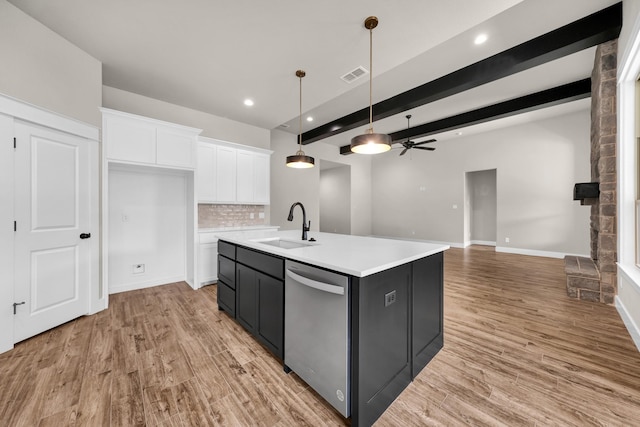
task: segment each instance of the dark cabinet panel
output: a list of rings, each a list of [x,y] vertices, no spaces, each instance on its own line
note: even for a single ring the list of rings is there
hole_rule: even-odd
[[[413,270],[412,327],[412,357],[413,361],[412,372],[412,379],[419,373],[443,346],[443,252],[413,262]]]
[[[236,275],[236,262],[224,256],[218,254],[218,278],[226,284],[233,289],[235,289]]]
[[[257,288],[258,292],[258,335],[261,340],[274,354],[280,358],[284,356],[284,349],[283,345],[284,341],[284,283],[271,277],[261,273],[257,273],[256,276],[258,284]]]
[[[253,268],[258,271],[262,272],[284,281],[284,259],[273,256],[267,254],[242,247],[238,247],[237,252],[237,262],[244,264]]]
[[[236,301],[235,290],[231,288],[221,281],[218,281],[217,286],[217,301],[219,308],[220,308],[227,312],[233,317],[235,317],[236,311],[235,304],[236,306]]]
[[[219,240],[218,243],[218,253],[223,255],[228,258],[232,260],[236,260],[236,246],[232,244]]]
[[[355,425],[371,425],[384,411],[411,381],[410,320],[411,264],[407,264],[363,278],[353,278],[352,301],[352,401],[357,407],[352,409]]]
[[[240,264],[236,264],[236,276],[237,280],[236,287],[236,299],[237,297],[236,315],[237,321],[255,336],[257,329],[257,276],[257,272],[251,268]]]

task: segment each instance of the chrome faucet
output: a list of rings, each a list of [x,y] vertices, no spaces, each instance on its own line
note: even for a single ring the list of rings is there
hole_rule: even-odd
[[[297,202],[293,204],[292,203],[288,217],[288,221],[292,221],[293,219],[293,211],[295,207],[295,206],[299,205],[301,207],[303,215],[302,228],[302,240],[307,240],[307,233],[310,229],[310,219],[307,225],[305,208],[301,202]]]

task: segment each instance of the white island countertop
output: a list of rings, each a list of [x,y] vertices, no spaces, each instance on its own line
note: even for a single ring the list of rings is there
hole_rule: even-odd
[[[315,242],[301,240],[301,230],[295,230],[277,231],[269,230],[239,233],[224,233],[219,239],[235,244],[254,249],[289,259],[302,262],[358,277],[364,277],[450,249],[448,245],[437,244],[422,242],[316,232],[308,232],[308,239],[315,238]],[[286,249],[264,243],[278,239],[303,243],[307,246]]]

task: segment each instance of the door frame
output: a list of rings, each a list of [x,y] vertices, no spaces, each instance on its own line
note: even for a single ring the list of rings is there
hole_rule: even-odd
[[[0,94],[0,163],[0,196],[3,202],[0,208],[0,301],[12,302],[14,297],[14,240],[13,223],[16,219],[14,215],[14,154],[12,142],[15,134],[14,125],[16,120],[50,128],[84,138],[89,145],[91,193],[90,233],[97,238],[91,240],[91,278],[88,314],[93,314],[106,308],[108,295],[103,291],[100,280],[100,216],[99,203],[100,197],[99,172],[99,128],[55,113],[8,96]],[[5,325],[0,330],[0,353],[10,350],[14,345],[13,327],[14,323],[12,304],[0,304],[0,324]]]

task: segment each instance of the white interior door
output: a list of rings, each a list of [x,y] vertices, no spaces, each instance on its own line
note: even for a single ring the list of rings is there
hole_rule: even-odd
[[[17,222],[15,237],[15,303],[21,305],[15,305],[14,340],[18,342],[85,314],[89,311],[89,301],[91,282],[91,250],[90,237],[81,237],[81,233],[89,233],[91,229],[90,202],[90,158],[89,141],[64,133],[16,122],[15,130],[17,145],[15,153],[15,215]]]

